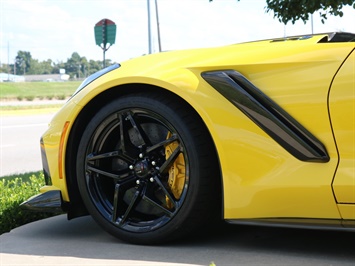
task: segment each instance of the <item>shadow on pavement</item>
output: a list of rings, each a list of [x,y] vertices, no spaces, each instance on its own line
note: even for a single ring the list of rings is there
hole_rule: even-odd
[[[67,222],[66,215],[62,215],[25,225],[0,236],[0,265],[28,265],[30,261],[37,265],[46,265],[50,262],[55,262],[59,265],[70,263],[85,265],[122,265],[207,265],[213,260],[217,266],[226,265],[276,265],[332,265],[354,265],[355,257],[355,234],[351,232],[320,231],[293,229],[246,226],[224,225],[214,232],[206,232],[205,235],[159,246],[141,246],[124,243],[106,233],[89,217],[81,217]]]

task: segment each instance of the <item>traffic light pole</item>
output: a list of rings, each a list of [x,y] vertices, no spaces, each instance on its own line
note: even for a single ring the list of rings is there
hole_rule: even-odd
[[[102,45],[103,53],[103,68],[107,67],[106,66],[105,60],[106,44],[107,44],[106,39],[106,28],[107,26],[106,19],[103,19],[102,30],[103,41]]]

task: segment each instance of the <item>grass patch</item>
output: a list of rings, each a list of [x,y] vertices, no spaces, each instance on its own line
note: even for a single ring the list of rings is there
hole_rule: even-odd
[[[0,111],[18,111],[22,110],[39,109],[44,109],[53,108],[58,109],[64,105],[60,104],[46,104],[40,105],[42,104],[37,104],[37,105],[34,103],[30,105],[23,105],[5,106],[0,106]]]
[[[11,181],[17,179],[15,178],[20,178],[25,182],[26,182],[30,181],[30,177],[34,176],[32,175],[38,176],[43,175],[41,170],[36,172],[30,172],[21,174],[17,174],[1,177],[0,176],[0,180],[4,180]],[[44,179],[43,180],[44,182]]]
[[[52,216],[55,214],[49,213],[31,212],[20,208],[20,204],[32,196],[38,194],[40,187],[45,186],[43,172],[39,171],[40,172],[34,172],[3,177],[0,177],[0,189],[1,193],[0,202],[0,235],[24,224]]]
[[[43,114],[56,113],[62,106],[62,104],[44,105],[35,105],[35,102],[33,105],[15,106],[0,106],[0,117],[3,116],[15,116],[22,115],[20,116],[39,114]]]
[[[40,99],[64,99],[70,97],[80,85],[81,81],[70,81],[66,82],[4,82],[0,83],[0,100],[29,100],[31,101],[37,98]]]

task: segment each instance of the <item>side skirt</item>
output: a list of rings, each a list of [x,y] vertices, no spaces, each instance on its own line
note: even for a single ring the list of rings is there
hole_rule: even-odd
[[[323,230],[337,230],[355,231],[355,220],[349,220],[327,219],[318,219],[296,218],[258,218],[256,219],[230,219],[226,220],[227,223],[241,225],[264,226],[272,227],[293,228],[309,229],[316,230],[314,229]]]

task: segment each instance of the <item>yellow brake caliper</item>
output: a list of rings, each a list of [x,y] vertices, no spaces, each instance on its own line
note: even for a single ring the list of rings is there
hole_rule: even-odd
[[[185,162],[184,157],[182,153],[180,153],[170,168],[169,171],[168,185],[173,194],[176,199],[180,199],[184,186],[186,177],[185,172]],[[174,142],[170,144],[165,147],[165,154],[167,160],[179,145],[175,140]],[[168,208],[173,208],[173,206],[169,198],[166,195],[166,203]],[[167,136],[167,140],[168,139],[173,135],[169,132]]]

